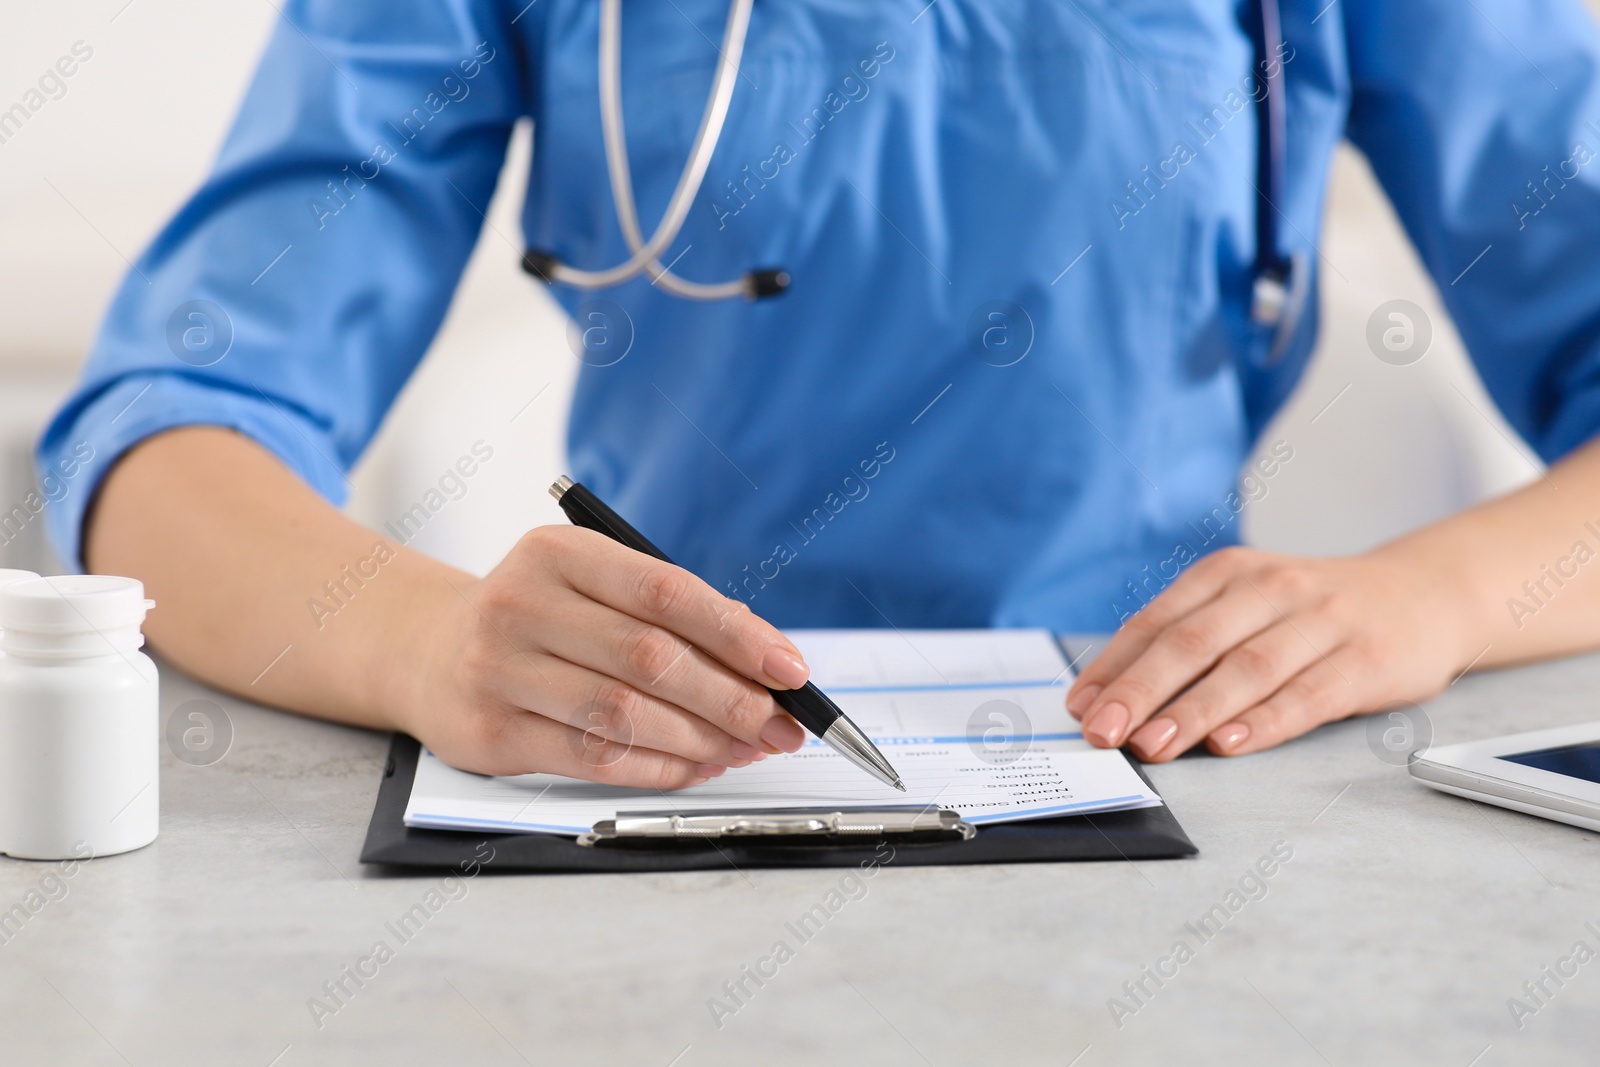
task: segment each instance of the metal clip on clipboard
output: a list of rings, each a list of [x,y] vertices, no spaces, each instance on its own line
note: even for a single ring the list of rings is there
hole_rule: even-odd
[[[600,844],[683,844],[727,838],[762,838],[786,841],[827,838],[832,841],[914,834],[935,839],[971,840],[978,831],[955,811],[922,807],[853,810],[823,809],[798,809],[752,813],[711,812],[663,814],[659,812],[619,813],[615,819],[598,821],[589,832],[577,836],[577,844],[590,847]]]

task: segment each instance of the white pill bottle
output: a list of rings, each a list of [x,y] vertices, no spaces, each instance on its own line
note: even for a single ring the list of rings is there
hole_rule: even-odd
[[[112,855],[141,847],[156,839],[159,819],[159,709],[157,668],[142,652],[141,625],[152,602],[145,599],[141,582],[120,577],[83,575],[0,582],[0,853],[25,859],[53,860]]]

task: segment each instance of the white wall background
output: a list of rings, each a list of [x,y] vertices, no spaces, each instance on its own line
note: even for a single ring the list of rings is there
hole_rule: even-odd
[[[205,174],[277,12],[268,1],[221,4],[184,0],[87,0],[81,3],[12,5],[0,43],[0,108],[7,107],[78,39],[93,45],[94,58],[0,150],[0,512],[19,500],[32,484],[26,452],[49,410],[70,385],[114,287],[132,260]],[[1266,439],[1290,441],[1296,456],[1243,515],[1248,536],[1267,548],[1316,554],[1354,551],[1527,480],[1536,469],[1486,398],[1428,281],[1362,161],[1347,151],[1338,161],[1324,243],[1324,336],[1314,367]],[[562,423],[576,369],[556,306],[519,271],[515,208],[525,182],[529,142],[524,129],[506,168],[486,229],[440,337],[357,472],[353,514],[375,525],[400,514],[480,437],[496,450],[465,496],[432,520],[414,546],[473,570],[487,570],[528,526],[560,519],[543,488],[560,468]],[[1363,337],[1368,316],[1382,301],[1412,299],[1431,315],[1436,332],[1430,353],[1415,365],[1397,368],[1374,359]],[[0,566],[49,566],[36,524],[0,552]]]

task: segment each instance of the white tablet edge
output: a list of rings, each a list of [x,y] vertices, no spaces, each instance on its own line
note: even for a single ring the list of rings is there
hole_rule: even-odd
[[[1410,765],[1411,774],[1426,784],[1469,790],[1476,793],[1491,792],[1494,796],[1590,818],[1600,818],[1600,784],[1499,758],[1505,756],[1600,741],[1600,722],[1589,722],[1437,747],[1418,753]],[[1495,786],[1515,788],[1510,795]]]
[[[1451,784],[1417,775],[1417,781],[1435,790],[1517,811],[1526,814],[1600,832],[1600,809],[1585,813],[1577,813],[1541,800],[1529,802],[1485,791],[1481,788]],[[1502,788],[1509,792],[1525,795],[1527,791],[1502,783],[1489,782],[1475,776],[1472,780],[1473,786]]]

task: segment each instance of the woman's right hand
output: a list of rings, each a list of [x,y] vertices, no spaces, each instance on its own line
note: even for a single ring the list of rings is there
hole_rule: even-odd
[[[416,637],[424,670],[407,674],[424,679],[395,714],[396,725],[412,733],[444,761],[464,770],[495,775],[548,772],[614,785],[658,789],[682,788],[804,744],[805,731],[765,690],[801,687],[810,673],[797,649],[781,632],[684,569],[621,546],[601,534],[577,527],[547,526],[531,530],[490,574],[438,602]]]

